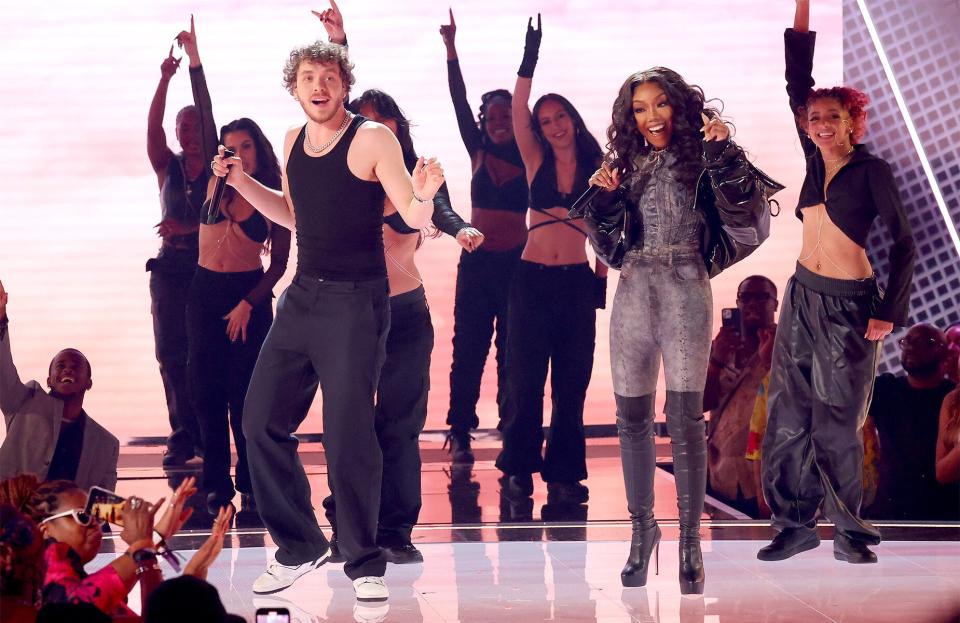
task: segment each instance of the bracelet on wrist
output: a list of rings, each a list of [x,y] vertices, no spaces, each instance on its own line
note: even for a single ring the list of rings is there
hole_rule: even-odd
[[[429,199],[424,199],[419,196],[418,195],[414,190],[412,193],[414,199],[421,203],[426,203],[432,200]]]
[[[158,561],[152,561],[154,562],[144,565],[138,565],[135,571],[136,576],[139,577],[147,573],[154,572],[160,572],[161,570]]]

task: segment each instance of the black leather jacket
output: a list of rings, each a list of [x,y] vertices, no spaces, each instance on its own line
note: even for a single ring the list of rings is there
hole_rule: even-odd
[[[698,180],[695,198],[695,207],[704,213],[706,225],[703,230],[700,247],[708,273],[712,277],[748,255],[769,236],[769,198],[784,187],[749,163],[741,149],[732,140],[703,142],[705,169]],[[612,268],[619,269],[625,253],[642,241],[643,226],[640,211],[628,197],[626,189],[622,186],[614,192],[599,192],[583,211],[591,243],[598,257]]]

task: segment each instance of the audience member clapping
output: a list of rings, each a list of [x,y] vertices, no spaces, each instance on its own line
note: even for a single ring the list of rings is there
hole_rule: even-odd
[[[126,605],[127,594],[138,581],[141,586],[141,600],[145,602],[150,593],[162,580],[154,538],[157,534],[165,539],[175,535],[191,512],[183,510],[186,499],[196,491],[193,478],[186,479],[172,495],[171,502],[155,527],[154,520],[164,500],[151,504],[137,497],[129,497],[122,506],[123,526],[120,537],[129,546],[124,554],[99,571],[89,574],[83,569],[98,553],[103,535],[101,522],[86,511],[87,494],[70,481],[41,482],[35,475],[22,475],[0,482],[0,503],[10,504],[36,523],[44,540],[43,551],[44,573],[40,598],[44,605],[55,603],[90,603],[111,616],[127,617],[135,615]],[[204,574],[219,549],[212,544],[205,546],[187,566]],[[228,525],[230,512],[218,516],[218,527],[214,532],[222,544],[224,520]]]

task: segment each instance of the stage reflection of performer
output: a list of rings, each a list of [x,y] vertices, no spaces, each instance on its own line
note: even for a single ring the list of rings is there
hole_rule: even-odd
[[[205,204],[199,229],[199,261],[189,293],[187,306],[188,360],[191,394],[204,439],[203,487],[207,494],[207,508],[211,515],[232,502],[235,491],[230,475],[231,460],[230,435],[232,431],[237,453],[236,487],[241,493],[242,507],[252,510],[255,506],[250,480],[242,420],[245,396],[257,357],[273,318],[272,290],[285,271],[290,248],[290,231],[270,222],[233,189],[228,187],[224,193],[214,223],[209,220],[210,199]],[[247,117],[232,121],[221,128],[219,142],[240,155],[246,173],[269,188],[280,190],[281,170],[272,146],[258,125]],[[211,101],[199,55],[194,23],[191,16],[191,29],[178,34],[178,41],[189,58],[191,83],[206,158],[217,154],[217,137]],[[270,254],[269,270],[264,271],[261,257],[267,249]],[[212,197],[215,181],[212,177],[206,195]]]
[[[836,524],[834,555],[838,559],[853,563],[876,562],[876,556],[866,545],[880,543],[879,530],[859,518],[863,454],[860,432],[871,396],[880,344],[896,325],[906,324],[915,250],[909,226],[888,164],[857,143],[865,131],[867,95],[848,87],[813,90],[812,67],[815,33],[809,31],[809,1],[797,0],[794,28],[785,32],[787,91],[806,159],[806,173],[795,215],[803,221],[803,245],[796,269],[785,291],[774,349],[768,402],[769,418],[763,445],[763,487],[778,535],[757,554],[760,560],[782,560],[817,546],[816,513],[822,502],[825,515]],[[864,248],[872,222],[879,216],[893,237],[886,294],[882,295]]]
[[[611,360],[623,470],[633,530],[630,554],[620,576],[624,586],[645,586],[651,556],[661,537],[654,515],[655,447],[653,433],[656,387],[662,358],[667,388],[665,410],[670,437],[680,519],[679,574],[682,594],[703,593],[704,577],[699,530],[706,488],[706,442],[702,403],[711,343],[712,301],[710,278],[764,240],[767,189],[780,189],[749,164],[742,150],[729,139],[729,130],[715,109],[705,106],[704,93],[670,69],[657,67],[630,76],[624,83],[613,106],[612,123],[607,132],[610,163],[593,174],[591,183],[612,192],[600,192],[585,214],[592,229],[591,240],[598,255],[621,270],[610,322]]]
[[[385,197],[389,198],[406,224],[415,229],[425,226],[433,212],[433,198],[444,179],[436,159],[417,161],[411,182],[398,141],[389,128],[345,111],[344,100],[354,79],[345,46],[320,42],[292,50],[284,71],[284,83],[309,118],[304,126],[287,131],[285,145],[286,163],[282,194],[267,188],[242,171],[242,159],[215,157],[213,170],[270,220],[297,230],[298,274],[279,300],[277,314],[257,361],[246,399],[244,422],[253,487],[261,517],[279,548],[274,559],[253,585],[254,593],[278,592],[329,559],[329,545],[314,517],[307,477],[297,454],[298,441],[292,434],[305,418],[318,386],[322,387],[324,442],[331,486],[337,497],[338,541],[359,600],[383,600],[389,595],[383,579],[385,559],[376,544],[382,460],[374,423],[374,395],[384,357],[390,318],[383,234]]]

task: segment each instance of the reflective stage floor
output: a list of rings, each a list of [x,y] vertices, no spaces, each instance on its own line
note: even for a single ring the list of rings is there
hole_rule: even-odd
[[[219,589],[227,609],[252,621],[256,607],[286,607],[300,623],[327,621],[468,622],[536,621],[749,622],[891,621],[914,623],[960,621],[960,525],[880,524],[886,541],[876,548],[878,565],[851,565],[833,560],[830,526],[821,527],[822,546],[781,563],[759,563],[754,555],[772,535],[765,521],[754,520],[709,498],[703,519],[706,588],[703,598],[681,597],[678,584],[676,495],[669,470],[659,469],[656,481],[656,514],[664,531],[658,576],[651,573],[646,589],[620,587],[619,573],[627,554],[630,533],[615,439],[591,440],[588,452],[590,501],[582,505],[558,505],[547,497],[544,484],[536,480],[533,500],[515,501],[503,495],[491,455],[481,442],[475,466],[452,470],[438,444],[424,443],[423,512],[413,540],[424,554],[424,565],[388,565],[386,579],[392,595],[385,606],[356,607],[352,586],[339,565],[327,565],[307,575],[286,590],[269,597],[254,597],[250,588],[275,549],[254,510],[242,509],[209,578]],[[121,458],[119,492],[159,498],[188,471],[164,474],[156,453],[144,451]],[[194,516],[172,545],[186,556],[203,541],[211,522],[201,495],[196,495]],[[328,493],[321,447],[306,447],[302,449],[321,525],[326,527],[319,501]],[[109,536],[92,570],[104,564],[124,547]],[[131,593],[131,606],[139,611],[139,593]],[[666,460],[670,449],[658,447]]]

